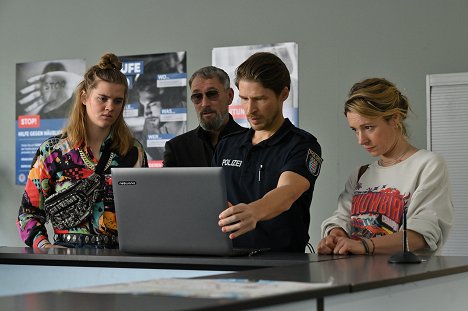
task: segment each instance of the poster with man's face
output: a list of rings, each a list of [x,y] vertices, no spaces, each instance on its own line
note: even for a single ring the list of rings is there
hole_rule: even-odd
[[[124,56],[119,57],[123,65],[122,71],[127,77],[129,88],[129,99],[124,111],[124,118],[136,137],[144,146],[147,153],[150,167],[162,167],[165,142],[176,136],[186,132],[187,112],[187,97],[186,86],[187,82],[186,65],[186,52],[171,52],[166,53],[142,55]]]

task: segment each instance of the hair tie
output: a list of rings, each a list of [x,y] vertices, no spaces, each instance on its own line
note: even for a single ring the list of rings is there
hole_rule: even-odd
[[[364,238],[361,238],[360,240],[365,250],[365,254],[368,255],[370,254],[369,246],[368,245]]]

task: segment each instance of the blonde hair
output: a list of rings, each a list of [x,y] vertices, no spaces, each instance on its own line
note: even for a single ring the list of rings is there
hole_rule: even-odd
[[[125,86],[124,101],[124,105],[127,101],[128,97],[128,85],[126,76],[120,71],[122,65],[117,56],[111,53],[106,53],[100,59],[99,64],[93,66],[88,69],[84,75],[84,80],[80,82],[75,90],[74,95],[73,107],[70,112],[68,122],[62,131],[74,147],[83,143],[88,147],[88,139],[86,133],[86,125],[87,121],[86,114],[86,108],[81,101],[81,94],[88,93],[91,89],[96,88],[98,81],[104,81],[119,84]],[[123,117],[123,108],[115,123],[111,126],[112,142],[111,149],[116,151],[121,155],[126,155],[134,144],[134,137],[127,125]]]
[[[368,118],[377,118],[381,117],[388,121],[395,115],[398,115],[400,122],[396,125],[400,128],[403,135],[407,137],[407,131],[405,123],[403,122],[407,117],[408,113],[411,109],[407,97],[401,94],[401,93],[393,83],[383,78],[370,78],[354,84],[349,93],[344,108],[345,117],[349,111]]]

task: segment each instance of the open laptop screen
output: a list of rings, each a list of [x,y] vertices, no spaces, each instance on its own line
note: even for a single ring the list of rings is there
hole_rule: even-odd
[[[227,207],[226,187],[222,167],[186,167],[184,168],[112,168],[112,180],[119,236],[120,250],[128,252],[163,254],[220,255],[231,255],[233,251],[231,241],[218,225],[219,213]]]

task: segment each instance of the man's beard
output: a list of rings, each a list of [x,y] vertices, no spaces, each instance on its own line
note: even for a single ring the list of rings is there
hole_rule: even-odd
[[[220,129],[224,124],[225,121],[228,114],[228,112],[222,113],[224,112],[215,112],[216,114],[215,118],[213,118],[209,120],[204,120],[203,117],[203,113],[206,112],[214,112],[214,111],[207,109],[206,110],[202,110],[198,115],[200,126],[206,131],[216,131]]]

